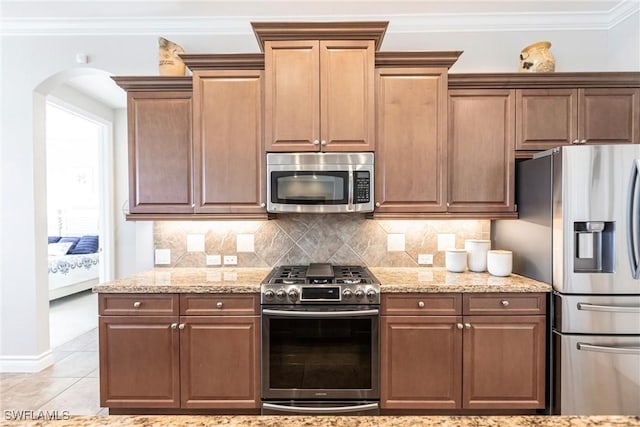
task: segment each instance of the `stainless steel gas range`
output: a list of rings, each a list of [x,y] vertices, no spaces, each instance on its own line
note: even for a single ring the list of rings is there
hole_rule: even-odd
[[[262,414],[339,414],[368,415],[379,413],[379,321],[380,283],[366,267],[323,264],[316,263],[305,266],[278,266],[266,277],[261,287],[262,321]]]

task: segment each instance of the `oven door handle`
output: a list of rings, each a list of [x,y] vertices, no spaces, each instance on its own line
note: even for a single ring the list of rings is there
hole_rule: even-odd
[[[328,414],[349,413],[370,410],[374,410],[378,408],[378,403],[374,403],[348,406],[332,407],[314,407],[294,406],[290,406],[267,403],[263,403],[262,408],[286,412],[310,414]]]
[[[283,310],[263,309],[261,313],[268,315],[284,317],[314,318],[349,317],[364,317],[380,314],[378,309],[359,310],[353,311],[299,311]]]

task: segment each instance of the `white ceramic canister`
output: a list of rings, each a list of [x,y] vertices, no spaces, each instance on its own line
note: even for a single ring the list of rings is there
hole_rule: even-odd
[[[463,249],[450,249],[446,250],[445,257],[445,266],[448,271],[453,272],[464,272],[467,267],[467,251]]]
[[[512,271],[512,252],[507,250],[489,250],[487,254],[487,268],[489,273],[494,276],[509,276]]]
[[[467,262],[469,270],[475,272],[482,272],[487,270],[487,253],[491,248],[491,240],[470,239],[465,241],[465,249],[468,254],[468,262]]]

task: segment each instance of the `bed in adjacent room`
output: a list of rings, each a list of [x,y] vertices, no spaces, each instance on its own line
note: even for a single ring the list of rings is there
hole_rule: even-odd
[[[99,282],[99,240],[97,235],[85,235],[81,236],[49,236],[48,253],[48,267],[49,301],[89,289]]]

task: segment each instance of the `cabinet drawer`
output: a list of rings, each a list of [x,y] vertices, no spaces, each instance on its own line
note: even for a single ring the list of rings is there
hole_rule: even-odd
[[[182,294],[180,304],[180,315],[254,315],[259,313],[258,294],[235,295],[231,294],[214,294],[210,295],[194,294]]]
[[[381,308],[381,314],[386,315],[456,315],[461,314],[461,294],[425,294],[418,293],[414,294],[386,294],[382,295]]]
[[[545,314],[546,310],[546,294],[542,293],[489,293],[485,294],[464,294],[463,299],[463,315],[504,315]]]
[[[148,316],[165,315],[178,315],[179,312],[178,307],[179,300],[178,295],[172,294],[99,294],[99,315],[144,315]]]

